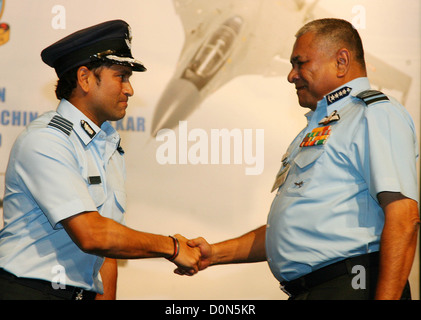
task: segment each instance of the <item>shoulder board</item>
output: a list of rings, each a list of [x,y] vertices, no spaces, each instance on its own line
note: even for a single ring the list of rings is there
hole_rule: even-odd
[[[73,123],[66,119],[60,116],[56,115],[51,119],[51,120],[48,125],[48,126],[56,128],[60,130],[66,134],[66,135],[70,136],[70,134],[73,128]]]
[[[358,94],[357,97],[364,101],[367,106],[368,106],[376,102],[383,101],[389,101],[389,99],[386,95],[379,91],[375,90],[367,90]]]

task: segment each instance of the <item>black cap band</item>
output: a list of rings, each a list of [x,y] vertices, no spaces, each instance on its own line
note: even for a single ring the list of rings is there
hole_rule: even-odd
[[[71,69],[77,66],[81,66],[92,61],[94,61],[93,56],[97,54],[113,48],[112,53],[120,56],[131,57],[131,53],[127,49],[127,45],[124,44],[125,41],[121,39],[108,39],[94,44],[89,47],[86,47],[70,53],[60,58],[55,61],[53,66],[56,72],[59,77]]]

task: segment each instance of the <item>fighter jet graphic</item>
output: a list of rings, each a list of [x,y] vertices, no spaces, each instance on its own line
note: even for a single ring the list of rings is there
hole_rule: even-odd
[[[150,135],[155,136],[163,128],[175,128],[179,122],[188,118],[207,97],[231,80],[242,75],[256,74],[268,77],[286,76],[290,70],[289,58],[295,39],[294,34],[305,23],[316,18],[333,16],[317,6],[318,1],[293,0],[173,0],[174,7],[182,22],[185,34],[185,41],[174,73],[161,96],[154,111]],[[379,88],[393,89],[402,92],[403,104],[409,90],[412,78],[367,53],[366,58],[371,83]]]

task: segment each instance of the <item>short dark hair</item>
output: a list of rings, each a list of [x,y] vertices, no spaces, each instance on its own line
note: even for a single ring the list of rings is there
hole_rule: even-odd
[[[65,73],[59,78],[57,83],[55,93],[58,100],[64,99],[69,100],[74,90],[77,86],[77,72],[80,67],[80,65],[70,70]],[[93,70],[96,77],[100,82],[100,70],[103,67],[109,67],[113,65],[113,64],[109,62],[99,61],[94,61],[84,65],[90,70]]]
[[[366,67],[362,41],[358,32],[351,23],[345,20],[332,18],[325,18],[312,21],[303,26],[296,34],[296,39],[308,32],[314,32],[316,36],[328,41],[331,44],[345,47],[355,55],[356,60],[365,71]]]

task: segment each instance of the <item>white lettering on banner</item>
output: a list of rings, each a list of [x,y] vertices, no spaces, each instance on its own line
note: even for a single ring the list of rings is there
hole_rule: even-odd
[[[62,265],[56,265],[52,267],[51,272],[54,276],[51,282],[53,290],[54,289],[64,289],[66,288],[66,284],[65,269]]]
[[[352,288],[356,290],[359,289],[366,289],[366,271],[363,265],[354,265],[351,271],[354,274],[358,274],[352,278]]]
[[[352,22],[353,26],[357,29],[366,29],[366,8],[362,5],[355,5],[354,7],[353,5],[352,12],[354,14],[356,14],[352,20]]]
[[[253,155],[253,129],[241,129],[211,129],[210,138],[208,134],[205,130],[197,128],[187,131],[187,121],[179,121],[178,144],[175,130],[167,129],[163,129],[158,132],[156,140],[165,142],[157,148],[156,159],[160,165],[169,164],[232,164],[231,157],[231,149],[233,149],[233,164],[243,164],[243,160],[248,165],[253,165],[253,167],[245,169],[246,175],[258,175],[262,173],[264,168],[264,129],[256,129],[255,146],[255,155]],[[196,142],[189,146],[188,142]],[[231,148],[231,142],[233,139],[233,148]],[[177,148],[178,150],[178,160],[177,157]]]
[[[56,30],[61,29],[66,29],[66,10],[64,6],[62,5],[54,5],[51,11],[52,14],[56,14],[55,15],[52,19],[51,24],[52,28]]]

